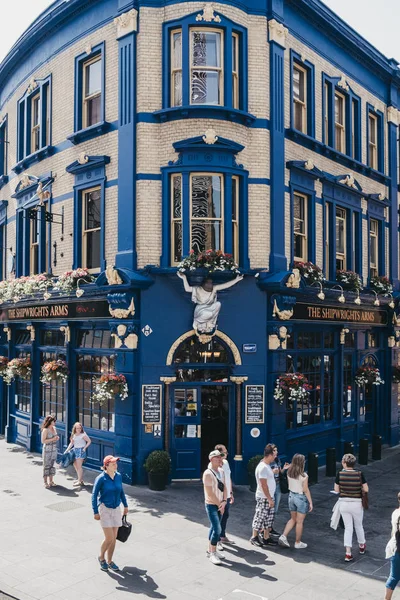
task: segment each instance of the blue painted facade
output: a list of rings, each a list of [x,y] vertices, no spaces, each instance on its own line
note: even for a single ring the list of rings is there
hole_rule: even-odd
[[[36,185],[20,186],[11,194],[9,184],[35,166],[40,182],[49,184],[51,211],[66,201],[72,209],[70,269],[82,266],[82,193],[90,186],[100,188],[100,263],[95,284],[85,286],[82,300],[57,294],[48,302],[39,297],[1,306],[0,353],[12,357],[30,355],[33,363],[32,381],[1,387],[0,433],[32,450],[40,450],[40,426],[44,412],[56,410],[61,449],[68,444],[68,433],[76,420],[82,420],[93,441],[87,466],[98,469],[105,454],[118,454],[125,481],[145,483],[143,463],[150,450],[165,448],[171,453],[173,479],[199,478],[206,453],[219,441],[229,446],[235,482],[247,481],[246,463],[271,440],[278,444],[281,456],[290,458],[295,452],[318,452],[322,463],[328,446],[342,452],[344,442],[379,435],[390,445],[399,444],[398,389],[392,382],[392,365],[400,362],[399,280],[398,157],[398,109],[400,105],[400,73],[395,62],[384,57],[318,0],[223,0],[211,20],[201,16],[198,9],[168,18],[168,8],[182,3],[178,0],[57,0],[26,31],[0,66],[0,236],[1,246],[15,248],[15,276],[30,274],[30,223],[26,212],[37,205]],[[192,174],[221,177],[223,251],[236,254],[244,280],[217,294],[222,306],[213,340],[203,344],[192,329],[194,305],[176,274],[173,247],[173,178],[180,176],[181,255],[191,251]],[[46,107],[42,106],[41,149],[31,153],[29,98],[35,89],[21,96],[18,89],[50,61],[75,44],[82,44],[73,56],[73,118],[63,140],[52,139],[59,107],[51,99],[51,117],[44,127]],[[190,31],[196,26],[223,34],[224,101],[220,105],[191,103]],[[159,15],[161,81],[153,110],[144,110],[143,91],[139,95],[140,71],[146,62],[138,43],[150,11]],[[293,276],[297,219],[295,204],[298,194],[306,199],[306,258],[324,270],[324,298],[316,296],[320,290]],[[94,376],[107,368],[127,376],[129,398],[97,413],[87,402]],[[93,126],[82,127],[83,67],[86,60],[102,57],[100,118]],[[307,406],[289,402],[280,405],[273,394],[277,376],[294,370],[305,373],[314,387]],[[268,57],[267,86],[261,87],[249,66],[251,31],[245,24],[248,14],[270,23],[262,52]],[[359,273],[365,282],[360,297],[344,285],[345,303],[340,303],[336,277],[339,249],[336,220],[338,207],[346,213],[343,268]],[[118,91],[118,119],[106,120],[111,87],[105,83],[110,43],[103,40],[103,30],[130,11],[133,17],[114,34],[118,66],[113,65],[113,85]],[[47,356],[65,356],[72,374],[63,389],[48,389],[39,382],[41,363]],[[393,296],[379,296],[379,307],[369,287],[372,261],[369,234],[372,221],[378,223],[378,275],[387,275],[393,284]],[[182,33],[182,102],[171,107],[171,31]],[[60,232],[42,219],[39,248],[40,271],[57,271],[52,246]],[[306,120],[303,129],[295,128],[293,70],[296,65],[305,72]],[[149,385],[161,385],[161,422],[146,427],[141,399]],[[116,254],[108,256],[108,191],[118,188]],[[358,366],[377,365],[386,384],[363,389],[353,383]],[[16,156],[7,156],[3,126],[11,121],[5,107],[16,99]],[[341,93],[345,101],[344,146],[338,149],[335,93]],[[252,421],[248,408],[254,389],[262,390],[263,416]],[[372,142],[368,124],[370,112],[377,118],[377,168],[371,167]],[[235,35],[238,41],[238,101],[234,100],[233,58],[230,45]],[[55,160],[69,178],[70,190],[57,192]],[[36,79],[40,89],[49,85],[52,99],[58,79],[50,74]],[[267,218],[266,236],[258,234],[257,210]],[[108,281],[105,270],[114,265],[122,282]],[[161,208],[154,224],[142,218],[147,206],[150,221],[155,204]],[[55,318],[45,319],[47,308],[66,305]],[[82,52],[86,38],[98,33],[98,39]],[[159,256],[148,260],[153,245],[160,249]],[[117,137],[115,152],[107,141],[112,134]],[[65,158],[74,146],[80,159]],[[7,215],[10,201],[15,202],[15,214]],[[12,241],[5,227],[15,223]],[[230,8],[242,11],[237,23]],[[140,155],[150,148],[148,164]],[[7,275],[2,254],[1,276]],[[118,176],[108,174],[116,163]],[[260,168],[258,154],[266,159]]]

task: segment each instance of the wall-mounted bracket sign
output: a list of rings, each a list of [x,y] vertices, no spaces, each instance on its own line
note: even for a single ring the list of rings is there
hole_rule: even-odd
[[[245,424],[264,424],[264,385],[246,385],[245,396]]]
[[[161,414],[162,410],[161,405],[161,392],[162,386],[159,384],[150,385],[142,385],[142,424],[160,424],[162,419]]]

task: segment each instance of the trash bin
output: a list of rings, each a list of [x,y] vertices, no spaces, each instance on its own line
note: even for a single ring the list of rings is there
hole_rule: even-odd
[[[309,483],[310,485],[319,483],[318,482],[318,454],[316,453],[309,453],[308,456],[308,470],[307,468]]]
[[[372,440],[372,459],[375,460],[381,460],[382,444],[382,436],[378,435],[373,435]]]
[[[369,444],[368,439],[364,438],[359,440],[359,464],[363,465],[367,465],[368,463],[368,448]]]
[[[327,448],[326,453],[326,476],[329,477],[334,477],[336,474],[336,448],[334,447],[330,447],[332,448]]]
[[[345,442],[344,443],[344,454],[354,454],[354,443],[352,442],[347,441]]]

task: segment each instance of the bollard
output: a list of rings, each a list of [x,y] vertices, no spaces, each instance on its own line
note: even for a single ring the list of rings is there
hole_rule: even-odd
[[[309,482],[312,486],[312,484],[317,484],[318,482],[318,454],[314,453],[309,453],[308,456],[308,474]]]
[[[363,465],[367,465],[368,463],[368,446],[369,444],[368,439],[364,438],[359,440],[359,464]]]
[[[326,476],[329,477],[334,477],[336,474],[336,448],[332,447],[331,448],[327,448],[326,453]]]
[[[354,444],[355,443],[346,441],[345,443],[344,441],[344,454],[353,454],[354,456]]]
[[[373,435],[372,440],[372,459],[375,460],[381,460],[382,442],[382,436],[378,435]]]

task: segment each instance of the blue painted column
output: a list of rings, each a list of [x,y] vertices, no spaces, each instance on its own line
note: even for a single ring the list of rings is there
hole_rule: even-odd
[[[269,267],[270,271],[287,270],[287,260],[285,254],[285,141],[284,118],[284,54],[287,29],[280,23],[273,19],[268,22],[270,49],[270,182],[270,248]]]
[[[125,0],[119,0],[119,14],[115,20],[117,28],[117,37],[119,45],[119,98],[118,153],[118,249],[115,262],[116,266],[122,268],[135,269],[137,264],[136,245],[136,93],[136,50],[137,12],[133,7],[133,3]]]
[[[390,214],[389,261],[389,272],[393,282],[394,289],[399,289],[399,276],[398,272],[399,266],[399,245],[398,241],[399,237],[398,230],[399,222],[397,193],[398,187],[397,154],[398,148],[397,139],[398,129],[397,125],[398,119],[398,109],[392,106],[388,108],[388,130],[389,168],[390,185],[389,186]]]

